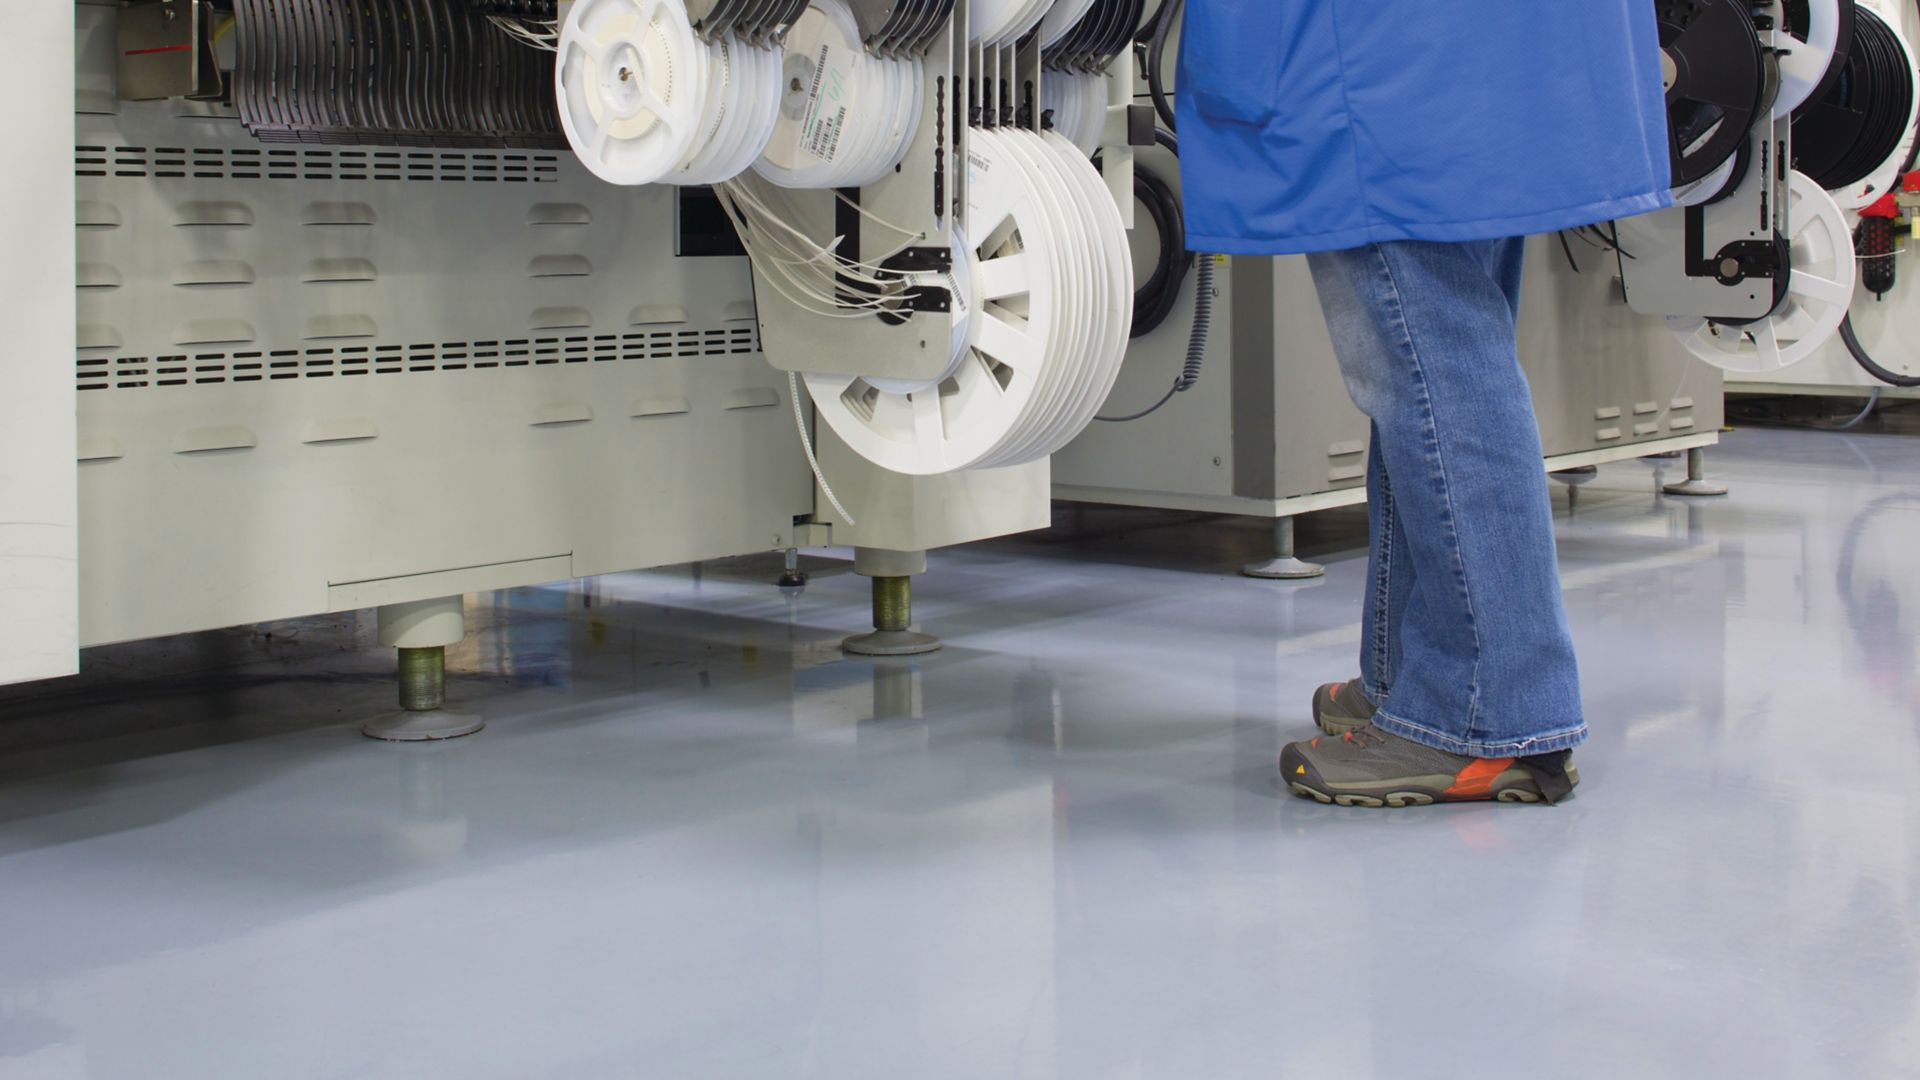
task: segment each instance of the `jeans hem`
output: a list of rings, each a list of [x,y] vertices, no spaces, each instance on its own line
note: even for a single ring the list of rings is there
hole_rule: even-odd
[[[1371,724],[1390,733],[1433,748],[1460,755],[1479,758],[1520,757],[1571,749],[1587,741],[1590,733],[1586,724],[1504,741],[1464,740],[1450,734],[1392,716],[1383,710],[1375,713]]]
[[[1363,676],[1361,680],[1361,691],[1377,709],[1384,705],[1388,696],[1387,692],[1381,689]]]

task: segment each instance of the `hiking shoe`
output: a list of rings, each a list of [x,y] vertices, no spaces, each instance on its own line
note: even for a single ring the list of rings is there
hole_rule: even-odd
[[[1486,801],[1529,803],[1559,800],[1579,781],[1566,751],[1521,758],[1478,759],[1432,748],[1369,725],[1338,737],[1324,736],[1286,746],[1279,761],[1283,778],[1294,793],[1325,803],[1347,806],[1394,807],[1420,806],[1443,802]]]
[[[1313,697],[1313,712],[1317,726],[1327,734],[1337,736],[1366,727],[1370,722],[1378,706],[1365,695],[1360,678],[1343,683],[1331,683],[1318,688]]]

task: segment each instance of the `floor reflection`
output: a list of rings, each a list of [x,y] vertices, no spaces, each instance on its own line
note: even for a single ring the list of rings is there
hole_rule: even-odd
[[[390,659],[373,647],[371,619],[348,616],[93,650],[82,678],[0,691],[0,1048],[0,1077],[282,1075],[328,1045],[314,1076],[1081,1076],[1433,1075],[1436,1061],[1483,1061],[1490,1029],[1525,1032],[1519,1063],[1554,1076],[1909,1075],[1920,1034],[1920,733],[1911,529],[1920,508],[1920,458],[1895,437],[1741,431],[1710,459],[1732,496],[1690,503],[1657,494],[1670,462],[1610,464],[1558,503],[1562,565],[1595,738],[1581,753],[1585,786],[1566,806],[1367,814],[1287,798],[1271,773],[1281,743],[1306,733],[1312,687],[1350,672],[1357,644],[1363,518],[1347,511],[1308,523],[1301,546],[1331,571],[1319,585],[1249,582],[1233,572],[1268,543],[1263,523],[1093,507],[1062,514],[1059,529],[946,553],[916,587],[918,617],[947,647],[914,661],[851,661],[838,642],[868,622],[866,587],[838,552],[810,553],[806,588],[776,589],[777,555],[469,598],[471,637],[450,655],[455,703],[488,716],[483,735],[439,746],[382,746],[355,734],[359,719],[391,704]]]

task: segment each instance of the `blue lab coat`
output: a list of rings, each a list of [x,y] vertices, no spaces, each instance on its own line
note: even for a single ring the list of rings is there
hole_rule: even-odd
[[[1189,248],[1233,254],[1274,254],[1343,249],[1377,241],[1486,239],[1549,231],[1657,210],[1670,203],[1665,107],[1653,0],[1188,0],[1179,57],[1177,111]]]

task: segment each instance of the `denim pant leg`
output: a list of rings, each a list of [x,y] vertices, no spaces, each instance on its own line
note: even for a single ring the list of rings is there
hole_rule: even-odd
[[[1377,424],[1371,426],[1367,481],[1369,532],[1368,592],[1363,610],[1360,670],[1364,692],[1377,706],[1387,703],[1401,659],[1400,632],[1406,606],[1414,588],[1415,571],[1401,519],[1396,511]]]
[[[1390,494],[1389,528],[1375,528],[1376,598],[1389,617],[1403,565],[1411,576],[1396,635],[1390,617],[1383,645],[1391,686],[1376,725],[1433,747],[1489,758],[1569,748],[1585,740],[1576,664],[1562,606],[1540,439],[1515,341],[1520,240],[1469,243],[1392,242],[1309,257],[1350,395],[1376,425],[1382,489]],[[1363,648],[1363,663],[1381,658]]]

